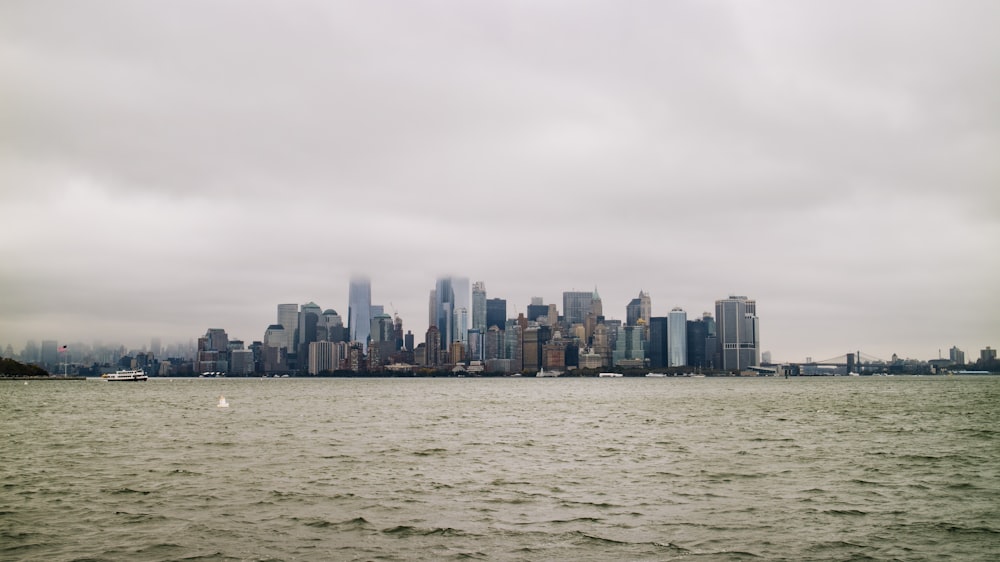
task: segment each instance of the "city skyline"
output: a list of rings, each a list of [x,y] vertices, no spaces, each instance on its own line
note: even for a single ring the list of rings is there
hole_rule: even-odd
[[[727,295],[751,295],[760,306],[762,345],[778,362],[830,357],[857,350],[873,356],[927,358],[996,345],[1000,337],[1000,265],[1000,193],[995,161],[1000,148],[1000,76],[994,71],[1000,40],[994,29],[1000,10],[995,2],[917,3],[890,0],[873,6],[836,2],[678,2],[637,5],[593,1],[575,5],[442,2],[433,10],[422,4],[230,4],[208,1],[195,4],[19,3],[0,5],[0,68],[7,78],[0,152],[0,347],[33,340],[149,342],[188,341],[215,327],[248,341],[262,339],[279,303],[315,303],[348,319],[348,279],[357,273],[372,278],[371,299],[421,333],[436,278],[451,274],[486,282],[487,298],[504,298],[511,317],[538,297],[562,309],[562,292],[600,290],[606,316],[626,319],[625,307],[641,291],[650,294],[654,318],[680,306],[694,320]]]
[[[749,338],[732,336],[730,341],[738,344],[733,348],[738,350],[740,341],[751,341],[753,360],[726,358],[724,351],[720,358],[726,365],[725,370],[740,370],[746,366],[759,364],[761,352],[774,357],[774,363],[800,363],[841,356],[847,353],[861,352],[866,356],[889,362],[894,354],[901,359],[925,360],[953,356],[956,350],[967,352],[992,347],[992,342],[979,347],[954,343],[926,355],[909,355],[893,352],[884,357],[872,352],[870,347],[856,347],[793,358],[785,358],[780,351],[768,346],[768,332],[764,331],[763,342],[760,336],[759,318],[756,314],[756,300],[736,295],[720,296],[701,312],[694,312],[692,308],[672,306],[667,310],[657,306],[649,291],[639,290],[639,298],[632,298],[615,313],[599,294],[598,287],[588,291],[565,290],[558,298],[565,304],[555,304],[555,299],[534,296],[527,299],[528,303],[519,304],[489,291],[489,283],[480,280],[470,283],[470,278],[447,275],[436,278],[430,293],[430,313],[436,313],[441,305],[436,299],[439,287],[455,284],[461,288],[449,297],[457,302],[468,301],[477,289],[483,291],[487,301],[499,299],[507,302],[506,319],[508,323],[517,319],[518,314],[529,312],[529,302],[544,302],[547,307],[554,305],[560,318],[564,318],[564,306],[569,298],[571,309],[582,305],[571,301],[578,296],[586,296],[588,309],[592,299],[608,321],[618,323],[622,328],[631,325],[628,320],[632,308],[640,302],[649,307],[652,321],[662,319],[678,329],[683,323],[704,317],[716,322],[723,316],[720,312],[728,306],[737,307],[732,310],[733,318],[742,317],[748,310],[753,316],[752,324],[744,326],[743,322],[733,323],[732,334],[745,331],[753,333]],[[349,317],[326,303],[309,301],[301,304],[287,303],[271,304],[272,311],[270,319],[264,319],[258,332],[251,335],[227,325],[223,322],[200,329],[189,335],[171,339],[158,334],[147,336],[135,336],[129,341],[97,336],[92,338],[79,337],[64,339],[49,337],[26,339],[20,347],[11,341],[0,341],[0,353],[9,344],[17,354],[26,344],[46,342],[50,346],[58,344],[64,350],[67,342],[81,343],[89,347],[93,343],[121,345],[134,350],[147,350],[151,341],[162,348],[191,345],[206,331],[221,330],[226,331],[230,339],[243,341],[247,345],[255,341],[262,341],[267,347],[269,338],[273,338],[274,330],[283,327],[282,319],[295,327],[291,330],[278,330],[278,334],[283,346],[290,350],[295,349],[296,331],[304,331],[305,315],[300,313],[310,312],[318,317],[334,314],[338,322],[342,322],[345,336],[350,341],[356,341],[354,332],[348,332]],[[399,314],[394,304],[378,304],[378,299],[371,299],[373,280],[370,276],[354,275],[349,277],[347,295],[356,290],[370,309],[367,334],[372,334],[372,321],[379,313],[388,318],[397,318],[402,321],[404,330],[414,332],[417,343],[423,343],[425,332],[431,325],[430,316],[426,316],[427,326],[420,327],[420,318],[415,324]],[[664,367],[681,366],[688,362],[687,352],[672,339],[664,353]],[[448,348],[444,335],[456,329],[454,316],[451,325],[439,330],[441,351]],[[473,329],[471,311],[467,316],[466,330]],[[350,295],[342,310],[351,311]],[[382,312],[390,308],[395,313],[391,316]],[[458,337],[464,346],[468,344],[464,337]],[[444,320],[443,313],[437,320]]]

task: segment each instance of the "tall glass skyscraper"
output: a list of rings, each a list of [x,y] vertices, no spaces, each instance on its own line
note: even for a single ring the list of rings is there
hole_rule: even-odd
[[[368,277],[355,277],[350,281],[349,292],[348,327],[350,342],[361,342],[367,348],[371,327],[371,283]]]
[[[274,347],[285,347],[288,352],[295,353],[295,335],[298,328],[298,305],[294,303],[287,303],[277,305],[277,323],[283,327],[285,340],[283,345]]]
[[[485,333],[488,327],[486,321],[487,316],[486,303],[486,291],[484,282],[478,281],[473,284],[472,293],[472,324],[471,328],[479,331]]]
[[[668,317],[651,317],[650,322],[650,341],[647,349],[651,368],[663,368],[668,366],[668,336],[669,322]]]
[[[505,327],[507,316],[506,300],[498,298],[487,299],[486,306],[487,307],[486,318],[487,330],[494,326],[503,331]]]
[[[563,293],[563,313],[565,322],[569,325],[577,323],[583,324],[588,314],[592,312],[596,293],[596,288],[594,292],[585,291],[587,292],[572,291]]]
[[[455,320],[463,315],[467,318],[469,307],[469,282],[467,278],[455,277],[443,277],[438,279],[433,293],[434,301],[433,315],[435,325],[440,332],[440,339],[441,349],[450,349],[452,343],[456,341],[467,342],[467,325],[460,328]]]
[[[720,357],[721,363],[719,367],[724,370],[743,370],[751,366],[759,366],[759,324],[755,308],[755,301],[743,296],[730,296],[729,298],[716,301],[716,327],[718,336]]]
[[[687,359],[687,321],[686,312],[678,307],[674,307],[668,315],[668,359],[670,367],[684,366],[688,364]]]

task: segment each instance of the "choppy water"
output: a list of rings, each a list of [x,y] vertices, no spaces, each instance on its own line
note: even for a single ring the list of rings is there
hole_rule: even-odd
[[[1000,377],[806,379],[521,379],[153,380],[144,384],[73,382],[0,383],[0,476],[0,558],[8,560],[428,560],[454,559],[533,560],[994,560],[1000,557]],[[232,407],[216,408],[218,395],[225,394]]]

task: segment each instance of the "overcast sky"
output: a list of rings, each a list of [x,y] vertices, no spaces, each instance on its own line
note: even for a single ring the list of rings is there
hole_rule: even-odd
[[[437,277],[451,273],[486,282],[487,292],[523,312],[533,295],[562,307],[562,291],[599,289],[607,316],[624,320],[626,303],[645,289],[657,317],[680,305],[693,319],[731,293],[756,299],[764,349],[780,360],[823,359],[856,350],[878,357],[932,358],[956,344],[974,359],[982,346],[1000,347],[1000,6],[996,1],[470,2],[91,1],[10,1],[0,4],[0,347],[43,339],[147,345],[151,337],[188,342],[216,326],[247,342],[261,339],[280,302],[313,302],[346,315],[349,276],[370,275],[374,303],[396,309],[419,343],[427,327],[427,299]]]

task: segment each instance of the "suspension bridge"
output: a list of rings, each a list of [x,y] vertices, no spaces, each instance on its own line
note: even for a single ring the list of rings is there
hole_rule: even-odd
[[[856,374],[873,365],[885,366],[889,363],[883,359],[856,351],[817,361],[809,359],[798,364],[801,374],[807,375],[816,374]]]

